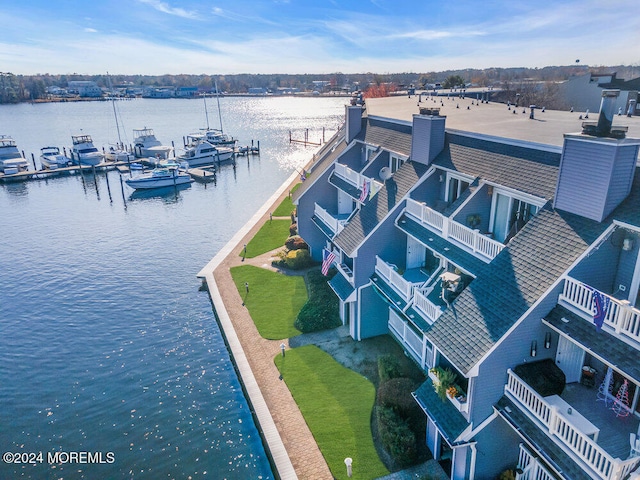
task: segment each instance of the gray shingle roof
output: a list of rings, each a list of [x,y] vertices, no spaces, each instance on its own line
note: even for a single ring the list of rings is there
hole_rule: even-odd
[[[603,330],[597,332],[593,324],[578,316],[561,306],[556,306],[549,314],[545,316],[544,321],[554,329],[567,335],[593,353],[605,360],[615,368],[636,381],[640,383],[640,364],[638,360],[638,350]],[[568,322],[562,321],[563,316]]]
[[[445,148],[434,160],[434,165],[453,170],[475,177],[480,177],[490,182],[516,189],[523,192],[550,200],[554,195],[560,158],[560,154],[542,151],[535,149],[496,143],[481,139],[448,133]]]
[[[436,393],[432,382],[429,377],[413,394],[415,398],[429,417],[437,426],[439,430],[445,437],[450,444],[454,445],[457,439],[460,435],[469,425],[464,417],[451,402],[447,400],[443,401]]]
[[[428,170],[425,165],[408,161],[404,163],[384,185],[379,192],[358,211],[340,233],[335,238],[333,242],[349,256],[352,257],[365,238],[374,230],[387,215],[403,198],[424,174]]]
[[[412,127],[407,125],[370,118],[364,118],[362,130],[356,137],[357,140],[364,142],[370,145],[381,146],[383,149],[409,156],[411,152],[411,137]]]

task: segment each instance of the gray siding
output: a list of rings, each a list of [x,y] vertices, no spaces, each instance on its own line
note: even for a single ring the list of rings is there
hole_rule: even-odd
[[[394,221],[397,216],[394,214],[389,216],[375,231],[358,250],[358,255],[354,260],[354,277],[356,287],[367,283],[374,272],[377,255],[389,263],[395,264],[401,267],[405,265],[406,255],[406,235],[395,226]],[[400,212],[404,205],[401,205],[396,211]]]
[[[411,194],[411,198],[419,202],[423,202],[432,207],[443,198],[441,195],[442,186],[439,180],[440,173],[436,172],[419,185],[416,188]]]
[[[609,215],[626,197],[630,193],[638,151],[638,147],[634,145],[627,145],[619,148],[616,152],[611,181],[603,214],[603,218]]]
[[[438,154],[443,150],[445,135],[445,117],[438,117],[418,115],[414,115],[413,120],[413,132],[411,146],[411,157],[413,161],[429,165]]]
[[[613,165],[612,160],[613,153],[610,146],[596,143],[587,139],[580,139],[566,138],[558,178],[558,184],[554,207],[598,221],[602,220],[606,201],[608,185],[611,177]]]
[[[487,186],[485,184],[463,207],[454,218],[455,221],[471,228],[471,226],[467,224],[467,217],[470,215],[480,215],[480,225],[476,227],[480,232],[488,232],[489,230],[491,207],[491,196],[488,195],[487,190]]]
[[[523,441],[510,426],[501,418],[496,418],[484,429],[476,435],[477,449],[475,479],[494,479],[498,478],[499,474],[508,468],[514,468],[517,464],[519,452],[519,444]]]
[[[549,349],[544,349],[544,336],[548,329],[542,325],[541,319],[556,305],[561,286],[557,286],[527,317],[491,354],[480,366],[478,379],[474,383],[470,406],[471,410],[471,423],[476,426],[486,419],[493,411],[493,406],[501,397],[504,393],[504,387],[507,381],[507,369],[526,362],[530,362],[555,357],[554,345]],[[537,357],[530,357],[531,341],[537,341]]]
[[[378,155],[375,160],[371,162],[366,166],[362,172],[365,175],[378,181],[382,181],[379,175],[381,169],[386,166],[388,167],[390,162],[389,153],[384,151]]]
[[[374,290],[374,286],[365,287],[361,290],[360,321],[360,339],[368,338],[388,333],[388,318],[389,314],[388,305]]]
[[[605,293],[612,293],[616,273],[616,269],[619,263],[620,251],[619,247],[614,246],[611,241],[605,241],[600,246],[596,252],[590,256],[582,260],[574,269],[569,272],[569,276],[587,284]],[[619,234],[615,233],[610,239],[614,237],[618,238]],[[620,237],[619,241],[623,241]]]
[[[362,166],[363,159],[365,158],[364,153],[364,145],[358,142],[356,142],[349,148],[337,159],[337,163],[340,163],[354,170],[359,172],[361,170]]]
[[[346,140],[348,144],[360,133],[362,126],[362,106],[345,106]]]

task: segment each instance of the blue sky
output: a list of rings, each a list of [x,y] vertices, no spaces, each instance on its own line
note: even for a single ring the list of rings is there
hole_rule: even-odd
[[[108,71],[114,74],[166,74],[301,73],[424,72],[463,68],[516,67],[537,67],[574,64],[576,60],[588,65],[640,65],[640,21],[637,0],[556,0],[416,1],[394,0],[236,0],[3,0],[0,12],[0,71],[22,74],[100,74]]]

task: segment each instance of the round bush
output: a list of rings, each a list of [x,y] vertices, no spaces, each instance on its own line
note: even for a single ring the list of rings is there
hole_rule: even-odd
[[[418,452],[416,438],[413,432],[409,427],[406,421],[401,418],[393,409],[386,407],[376,407],[378,429],[381,440],[384,447],[398,465],[405,466],[412,464],[416,460]]]
[[[292,250],[307,249],[309,248],[305,241],[301,237],[297,235],[293,235],[288,238],[285,242],[285,246],[288,250]]]
[[[388,355],[383,355],[378,358],[378,371],[380,383],[393,378],[395,378],[403,376],[402,369],[399,359],[395,355],[386,354]]]
[[[308,250],[302,249],[298,250],[292,250],[287,253],[285,260],[285,266],[293,270],[297,270],[307,268],[314,264],[312,260]]]

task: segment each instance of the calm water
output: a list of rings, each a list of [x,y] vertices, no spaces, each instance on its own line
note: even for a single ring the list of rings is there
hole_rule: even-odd
[[[222,98],[223,129],[239,138],[242,145],[260,139],[261,157],[239,158],[236,170],[223,167],[216,184],[193,184],[185,190],[138,196],[125,186],[123,194],[118,173],[63,177],[0,186],[0,451],[43,452],[45,463],[25,466],[0,464],[0,478],[273,478],[270,466],[213,315],[208,295],[198,291],[197,273],[293,171],[310,159],[313,149],[288,144],[289,129],[302,138],[305,127],[310,129],[310,139],[320,138],[322,127],[327,127],[327,138],[339,127],[346,99]],[[0,133],[12,135],[27,156],[48,145],[69,146],[71,134],[90,133],[99,148],[117,140],[114,117],[110,102],[0,106]],[[149,126],[163,143],[181,144],[182,136],[207,125],[202,100],[138,100],[117,102],[129,143],[132,129]],[[47,452],[113,452],[114,463],[95,465],[62,464],[47,466]],[[210,126],[218,127],[216,99],[207,101]]]

